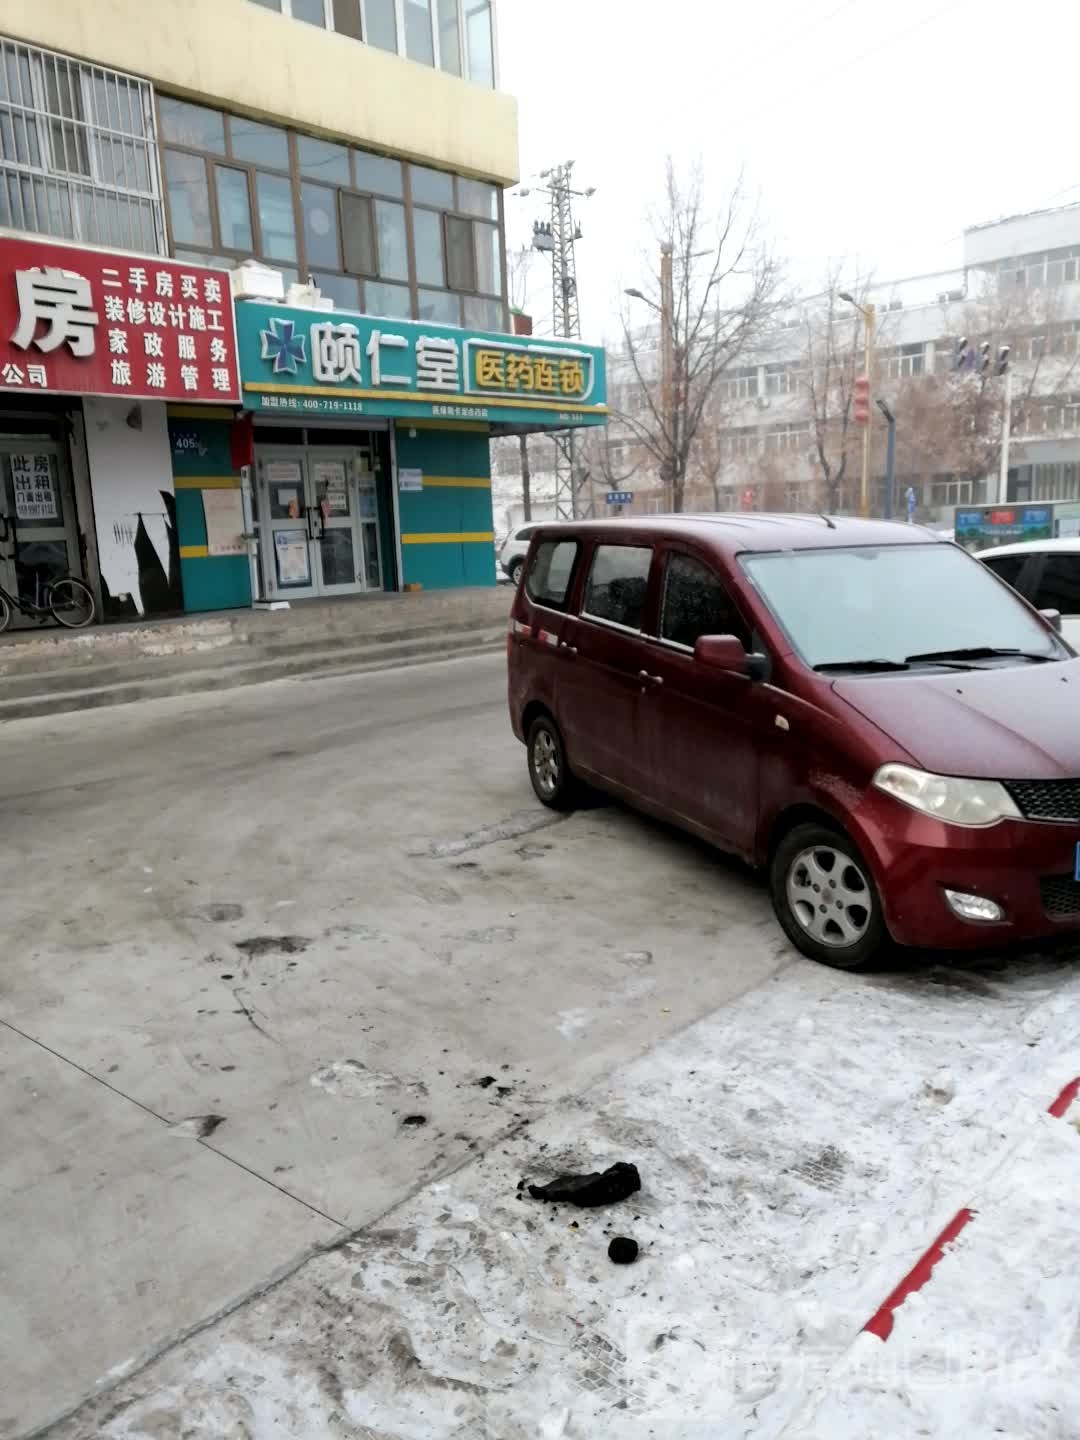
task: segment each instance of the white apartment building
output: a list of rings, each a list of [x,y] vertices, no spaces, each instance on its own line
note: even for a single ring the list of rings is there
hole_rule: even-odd
[[[905,380],[944,377],[956,368],[958,342],[966,338],[977,363],[982,340],[992,345],[992,362],[1002,339],[1009,343],[1013,393],[1024,402],[1014,406],[1008,469],[1008,500],[1080,500],[1080,203],[979,224],[964,231],[964,268],[870,286],[864,298],[875,305],[877,325],[874,372],[876,393],[893,398],[902,435]],[[806,313],[822,306],[823,297],[809,296],[782,320],[755,354],[727,373],[711,408],[710,463],[688,477],[687,508],[817,509],[822,503],[821,472],[815,454],[807,369]],[[998,476],[957,479],[943,464],[907,474],[898,463],[893,511],[910,485],[919,520],[949,526],[955,506],[995,500]],[[612,467],[635,471],[625,488],[634,489],[636,512],[667,508],[654,463],[635,441],[630,426],[612,419],[608,447]],[[630,359],[612,346],[608,366],[612,410],[640,415],[644,401]],[[870,503],[880,515],[884,498],[884,425],[876,411]],[[638,343],[638,367],[645,371],[658,347],[655,330],[644,330]],[[853,505],[860,462],[857,436],[844,487],[849,509]],[[1004,404],[1004,384],[998,380],[988,402]],[[857,317],[853,315],[850,336],[858,334]]]

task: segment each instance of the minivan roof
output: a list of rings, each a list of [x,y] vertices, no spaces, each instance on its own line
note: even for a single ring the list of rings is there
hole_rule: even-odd
[[[950,542],[920,526],[905,523],[820,515],[729,512],[722,514],[657,515],[571,522],[580,532],[597,537],[638,531],[643,536],[694,539],[731,554],[753,551],[790,550]],[[536,526],[538,530],[546,528],[545,521]],[[561,529],[569,522],[560,522]]]

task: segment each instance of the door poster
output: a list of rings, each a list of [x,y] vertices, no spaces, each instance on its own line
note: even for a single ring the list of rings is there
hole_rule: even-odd
[[[207,536],[207,551],[209,556],[225,556],[244,555],[248,549],[245,541],[241,491],[231,489],[210,489],[202,491],[205,524]]]
[[[55,521],[59,519],[56,494],[51,475],[49,454],[11,454],[10,462],[15,501],[16,520],[32,523]]]
[[[313,463],[312,470],[316,491],[323,499],[325,516],[348,514],[347,475],[345,462],[340,460],[321,460]]]
[[[274,535],[275,557],[278,585],[282,587],[306,587],[311,585],[310,559],[307,529],[276,529]]]

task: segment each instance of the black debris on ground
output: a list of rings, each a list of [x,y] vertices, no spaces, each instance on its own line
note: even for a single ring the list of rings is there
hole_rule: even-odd
[[[636,1241],[630,1237],[618,1236],[611,1240],[608,1249],[608,1254],[613,1263],[620,1264],[629,1264],[635,1261],[639,1253],[639,1247]]]
[[[486,1089],[495,1083],[496,1077],[492,1075],[487,1075],[477,1080],[476,1083],[478,1087]]]
[[[403,1117],[402,1124],[409,1127],[419,1127],[427,1124],[427,1117],[422,1114],[411,1114]]]
[[[546,1185],[528,1185],[529,1194],[535,1199],[556,1202],[567,1202],[579,1207],[596,1207],[624,1200],[642,1187],[637,1166],[627,1162],[617,1162],[603,1172],[560,1176]]]
[[[236,948],[253,959],[267,955],[279,953],[289,955],[303,953],[311,942],[306,937],[286,935],[283,936],[260,936],[234,942]]]

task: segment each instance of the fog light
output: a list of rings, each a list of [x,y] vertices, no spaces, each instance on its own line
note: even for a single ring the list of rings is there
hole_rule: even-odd
[[[997,922],[1004,918],[1004,908],[991,899],[973,894],[951,890],[946,888],[944,892],[949,908],[959,917],[966,920],[981,922]]]

